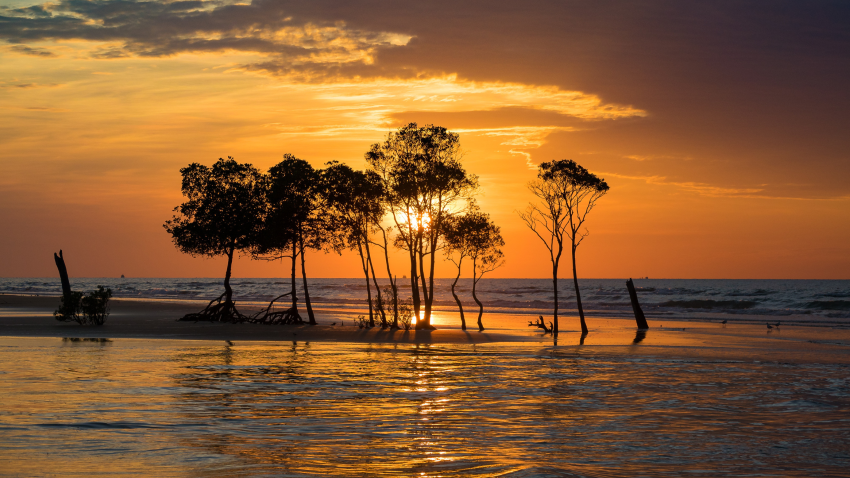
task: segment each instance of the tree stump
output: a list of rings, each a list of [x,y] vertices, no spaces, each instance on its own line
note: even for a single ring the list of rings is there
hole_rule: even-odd
[[[70,296],[71,290],[69,279],[66,267],[63,256],[62,250],[60,250],[59,254],[54,253],[54,259],[59,272],[60,277],[62,285],[63,296]]]
[[[629,293],[638,329],[648,329],[649,327],[643,312],[639,304],[635,288],[631,277],[626,283]]]

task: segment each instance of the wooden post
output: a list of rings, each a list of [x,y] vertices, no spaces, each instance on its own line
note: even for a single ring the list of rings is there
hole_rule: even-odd
[[[64,296],[70,296],[71,292],[70,284],[66,267],[62,253],[62,250],[60,250],[59,254],[54,253],[54,257],[56,265],[58,269],[62,285],[63,293]]]
[[[646,319],[640,306],[638,300],[635,288],[631,277],[626,283],[629,293],[638,329],[649,329]]]

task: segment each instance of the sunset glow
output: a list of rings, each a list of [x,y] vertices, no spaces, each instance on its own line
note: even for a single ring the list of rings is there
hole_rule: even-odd
[[[84,3],[12,0],[2,8],[0,87],[0,216],[5,226],[0,248],[19,252],[0,257],[4,276],[51,276],[51,250],[73,250],[73,274],[88,276],[217,276],[222,265],[214,260],[196,260],[179,254],[158,227],[180,200],[178,169],[193,161],[208,164],[229,155],[265,170],[289,152],[318,167],[333,159],[363,169],[363,154],[392,130],[409,121],[442,125],[460,134],[466,169],[481,179],[479,203],[503,229],[507,262],[494,277],[545,277],[546,257],[524,245],[533,238],[515,214],[530,200],[526,186],[543,160],[573,159],[607,180],[612,190],[594,213],[582,255],[588,276],[840,278],[850,269],[850,191],[847,187],[849,141],[843,131],[846,95],[834,94],[845,87],[832,66],[847,59],[827,48],[820,57],[806,52],[819,47],[816,39],[770,38],[798,45],[807,67],[786,70],[796,59],[778,59],[735,35],[735,61],[726,55],[729,44],[705,45],[696,30],[668,43],[640,35],[640,21],[624,31],[611,22],[593,34],[566,26],[583,23],[584,12],[548,6],[530,10],[524,22],[514,23],[496,13],[481,16],[460,28],[416,14],[387,17],[347,7],[324,11],[276,2],[174,4],[170,10],[156,7],[124,17]],[[317,254],[310,266],[315,276],[357,276],[357,260],[348,252],[341,258]],[[281,273],[274,265],[240,258],[239,277],[273,277]],[[661,55],[685,41],[701,66],[684,67],[676,56]],[[671,29],[683,19],[646,11]],[[69,27],[57,31],[46,19],[65,19]],[[631,50],[656,53],[640,57],[623,53]],[[736,71],[726,78],[715,71]]]

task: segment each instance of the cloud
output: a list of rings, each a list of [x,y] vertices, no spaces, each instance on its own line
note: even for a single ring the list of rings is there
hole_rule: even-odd
[[[11,47],[10,46],[10,50],[24,55],[40,57],[55,57],[56,55],[52,52],[48,50],[41,48],[36,48],[30,47],[23,45],[15,45]]]
[[[306,79],[344,74],[349,70],[364,73],[374,64],[378,50],[405,46],[413,36],[401,33],[349,28],[343,20],[308,20],[291,16],[282,2],[258,1],[251,4],[230,4],[217,1],[178,1],[166,2],[119,0],[80,1],[63,0],[58,3],[15,9],[6,8],[0,18],[0,38],[15,44],[14,50],[25,54],[49,56],[51,52],[26,46],[31,42],[80,40],[96,42],[89,54],[94,59],[113,59],[131,57],[166,57],[185,53],[234,52],[260,55],[261,61],[241,65],[242,69],[278,75],[302,76]]]
[[[608,176],[623,179],[641,181],[647,184],[673,187],[702,196],[716,198],[765,199],[838,201],[845,201],[850,199],[850,195],[844,194],[823,194],[815,196],[808,191],[807,185],[783,184],[767,184],[739,187],[732,187],[702,182],[690,181],[676,181],[662,175],[628,175],[610,172],[599,172],[600,176]]]
[[[13,84],[0,84],[0,89],[24,89],[47,88],[52,88],[61,86],[65,86],[63,84],[55,83],[50,84],[28,83],[17,83]]]

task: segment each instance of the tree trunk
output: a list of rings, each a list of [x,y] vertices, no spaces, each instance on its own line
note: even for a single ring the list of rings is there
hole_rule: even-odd
[[[228,258],[227,267],[225,276],[224,280],[225,294],[225,303],[232,303],[232,289],[230,285],[231,271],[233,257],[235,248],[232,245],[227,254]]]
[[[391,285],[393,306],[393,321],[392,328],[399,328],[398,323],[398,300],[397,279],[394,278],[391,272],[388,250],[388,241],[386,235],[386,231],[381,227],[384,243],[385,259],[389,280]]]
[[[476,267],[477,263],[477,258],[473,257],[473,283],[472,292],[473,298],[476,303],[479,307],[478,323],[479,331],[483,331],[484,329],[482,322],[483,309],[483,305],[477,297],[476,290],[477,283],[479,279],[477,276],[477,271]]]
[[[461,269],[462,261],[463,257],[461,257],[458,263],[458,273],[453,283],[451,288],[452,294],[459,308],[460,315],[462,327],[462,330],[466,331],[466,326],[464,313],[461,301],[460,300],[455,291],[455,287],[461,275]]]
[[[71,293],[71,289],[68,275],[66,267],[63,256],[62,250],[60,250],[59,254],[54,253],[54,258],[60,277],[63,292],[63,296],[68,297]]]
[[[553,266],[553,284],[554,296],[553,325],[552,329],[553,337],[557,337],[559,329],[558,313],[559,311],[558,283],[558,263],[554,261]]]
[[[367,300],[369,308],[369,322],[371,328],[375,326],[371,294],[371,290],[369,272],[369,268],[368,263],[364,254],[363,247],[362,243],[358,240],[358,250],[360,257],[361,261],[361,265],[365,276],[365,280],[367,288]]]
[[[388,327],[382,293],[376,278],[375,271],[370,250],[368,236],[365,243],[368,267],[371,269],[372,280],[376,288],[378,311],[381,317],[381,325],[382,329]]]
[[[576,260],[575,259],[576,246],[573,243],[572,250],[572,262],[573,270],[574,286],[576,294],[577,306],[580,318],[580,322],[582,330],[582,334],[585,335],[588,333],[588,330],[584,316],[577,276]]]
[[[291,289],[292,307],[293,313],[297,314],[297,307],[296,284],[296,271],[297,249],[297,245],[294,237],[292,243],[291,278]]]
[[[649,328],[648,324],[638,301],[638,299],[634,285],[631,277],[626,283],[629,293],[638,329],[643,330]],[[636,339],[635,343],[640,342]]]
[[[316,322],[310,299],[307,280],[305,262],[305,251],[303,241],[303,236],[299,234],[299,242],[301,258],[301,269],[303,286],[305,298],[305,302],[308,314],[309,324],[312,325],[316,325]]]
[[[420,235],[418,243],[418,250],[420,277],[425,303],[425,308],[422,319],[417,321],[416,329],[426,329],[430,328],[431,303],[428,299],[429,295],[428,283],[424,271],[424,255],[425,257],[423,241]]]
[[[432,218],[430,248],[431,252],[429,260],[429,289],[426,307],[427,323],[430,327],[431,321],[431,312],[433,308],[434,292],[434,278],[436,254],[439,238],[440,221],[438,216],[437,220]],[[441,208],[442,201],[437,205]]]

